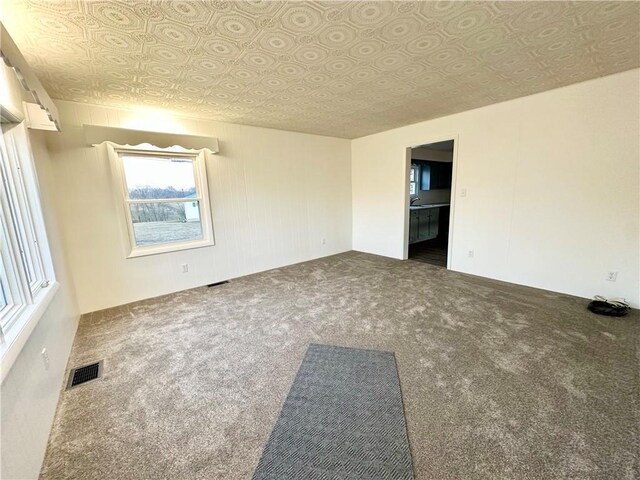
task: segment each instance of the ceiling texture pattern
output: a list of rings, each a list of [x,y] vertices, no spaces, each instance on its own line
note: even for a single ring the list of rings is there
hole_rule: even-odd
[[[53,98],[111,106],[143,106],[156,107],[207,119],[327,135],[353,138],[634,68],[640,64],[640,2],[381,2],[175,1],[100,1],[2,0],[2,21]]]

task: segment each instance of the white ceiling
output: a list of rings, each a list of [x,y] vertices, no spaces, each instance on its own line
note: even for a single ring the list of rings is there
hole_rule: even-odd
[[[377,2],[175,1],[98,1],[2,0],[2,21],[53,98],[113,106],[146,105],[216,120],[335,136],[353,138],[634,68],[640,64],[640,2]]]

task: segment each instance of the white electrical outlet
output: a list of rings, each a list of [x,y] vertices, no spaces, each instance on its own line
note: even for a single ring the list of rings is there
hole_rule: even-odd
[[[460,193],[460,197],[466,197],[467,195],[467,189],[465,188],[461,188]]]
[[[468,252],[468,256],[469,258],[473,258],[474,256],[474,250],[469,250]]]
[[[322,238],[321,240],[321,244],[324,245],[326,244],[326,238]]]
[[[43,361],[45,370],[49,370],[49,357],[48,352],[46,348],[43,348],[41,352],[41,354]]]
[[[189,268],[188,264],[182,264],[182,273],[188,273],[189,269]]]
[[[616,271],[611,271],[607,273],[606,280],[609,281],[614,282],[617,280],[617,276],[618,272]]]

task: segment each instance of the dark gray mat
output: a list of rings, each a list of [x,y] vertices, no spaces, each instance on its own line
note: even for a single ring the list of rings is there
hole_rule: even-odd
[[[332,480],[342,479],[375,480],[413,480],[413,473],[400,388],[394,353],[312,344],[308,349],[254,474],[253,480]]]

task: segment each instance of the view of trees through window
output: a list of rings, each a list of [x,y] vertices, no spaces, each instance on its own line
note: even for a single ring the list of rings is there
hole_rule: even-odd
[[[131,209],[132,217],[132,222],[174,221],[183,222],[187,222],[185,207],[183,203],[139,203],[131,205],[137,207]],[[147,186],[143,187],[136,187],[129,190],[129,197],[136,200],[149,199],[174,199],[196,197],[196,192],[195,187],[188,189],[177,190],[173,187],[160,187]]]
[[[167,202],[165,203],[139,203],[131,204],[130,208],[136,245],[141,246],[194,240],[201,239],[203,235],[199,210],[199,202]]]
[[[195,179],[194,164],[191,159],[155,156],[131,155],[122,155],[127,188],[129,208],[136,246],[141,246],[194,240],[203,238],[200,214],[200,203]]]

